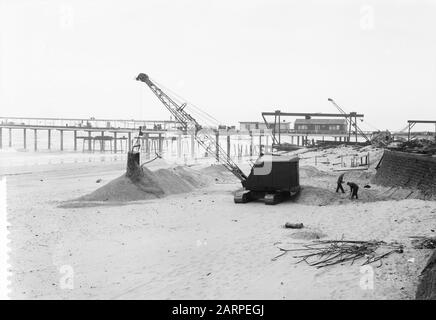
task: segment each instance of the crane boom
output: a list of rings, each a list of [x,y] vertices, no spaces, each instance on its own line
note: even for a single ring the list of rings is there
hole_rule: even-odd
[[[217,160],[222,163],[224,167],[234,174],[241,182],[245,181],[247,177],[244,173],[223,149],[219,145],[212,135],[209,134],[206,129],[202,130],[202,126],[187,112],[185,111],[186,103],[180,105],[160,88],[144,73],[140,73],[137,77],[136,80],[146,83],[152,91],[164,105],[169,112],[173,115],[175,119],[182,127],[183,131],[193,131],[195,140],[209,153],[211,153],[211,147],[215,145]]]
[[[357,122],[354,123],[354,125],[351,118],[352,117],[348,118],[347,114],[332,98],[328,98],[328,102],[329,100],[340,112],[346,116],[345,118],[347,122],[354,126],[356,131],[359,132],[362,137],[364,137],[367,142],[370,142],[370,140],[366,135],[360,128],[357,124]]]

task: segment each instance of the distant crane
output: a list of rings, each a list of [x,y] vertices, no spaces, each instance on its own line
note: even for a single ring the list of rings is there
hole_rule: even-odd
[[[352,125],[355,129],[356,137],[356,143],[357,141],[357,133],[359,133],[367,142],[371,142],[371,141],[366,135],[359,127],[357,124],[357,118],[355,117],[353,122],[353,120],[352,116],[356,113],[352,112],[348,115],[332,98],[328,98],[328,102],[329,100],[342,114],[346,115],[345,118],[350,128],[350,132]]]

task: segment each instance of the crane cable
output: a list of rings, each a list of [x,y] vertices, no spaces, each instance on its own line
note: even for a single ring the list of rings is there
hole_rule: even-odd
[[[169,92],[177,98],[176,100],[180,100],[177,102],[183,102],[187,104],[187,106],[185,106],[195,113],[204,119],[206,119],[214,124],[219,124],[220,122],[214,117],[205,111],[195,105],[191,102],[185,99],[178,94],[177,93],[151,78],[150,78],[153,82],[161,88],[164,89]],[[204,114],[203,116],[200,114]]]
[[[203,146],[207,153],[212,154],[211,146],[215,143],[216,147],[215,151],[217,160],[221,162],[226,168],[234,174],[242,181],[246,179],[246,177],[244,173],[230,157],[224,150],[221,146],[218,141],[215,141],[213,137],[209,136],[209,134],[205,132],[202,132],[203,139],[196,135],[196,139],[199,144]],[[170,99],[174,99],[174,103],[180,102],[176,100],[185,101],[181,96],[150,78],[150,81],[163,93]],[[206,112],[195,106],[189,109],[196,109],[198,110],[197,114],[204,114],[200,117],[204,118],[208,117],[210,121],[215,122],[219,124],[218,120]],[[167,90],[178,99],[168,96],[168,94],[162,90],[162,88]],[[195,119],[192,119],[195,125],[199,125]],[[178,110],[179,112],[186,113],[186,112],[182,110]],[[153,89],[152,91],[157,94]]]

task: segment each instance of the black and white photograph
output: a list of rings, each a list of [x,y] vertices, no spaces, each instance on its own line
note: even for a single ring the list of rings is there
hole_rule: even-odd
[[[11,300],[167,300],[169,304],[161,314],[165,318],[188,316],[192,319],[241,316],[262,318],[271,311],[267,301],[320,300],[436,300],[436,0],[95,0],[0,0],[0,299]],[[202,306],[200,302],[215,301],[213,310]]]

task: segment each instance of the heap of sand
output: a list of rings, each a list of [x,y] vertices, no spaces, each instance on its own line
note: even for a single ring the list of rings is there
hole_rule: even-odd
[[[229,177],[225,168],[220,165],[213,165],[197,170],[187,167],[180,166],[161,169],[153,171],[145,167],[138,166],[133,173],[128,171],[124,174],[88,194],[64,203],[59,207],[78,207],[101,203],[113,204],[116,203],[120,204],[132,201],[148,200],[152,199],[161,198],[174,194],[186,193],[209,185],[213,182],[227,182],[234,177]]]

